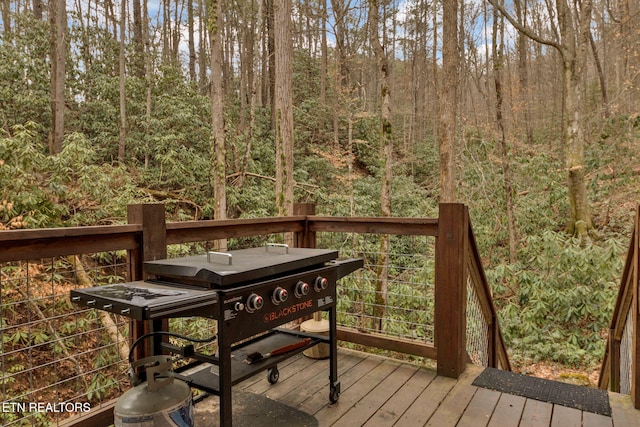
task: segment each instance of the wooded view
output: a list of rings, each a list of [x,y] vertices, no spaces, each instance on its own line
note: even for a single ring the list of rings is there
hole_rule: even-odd
[[[633,0],[513,0],[462,1],[434,0],[288,0],[126,1],[2,0],[0,56],[0,229],[8,229],[125,223],[127,203],[165,202],[170,220],[213,219],[291,215],[294,202],[314,202],[320,215],[436,217],[439,200],[467,203],[514,366],[544,361],[595,369],[601,358],[640,187],[638,149],[640,133],[640,4]],[[380,254],[388,252],[388,243],[381,239]]]

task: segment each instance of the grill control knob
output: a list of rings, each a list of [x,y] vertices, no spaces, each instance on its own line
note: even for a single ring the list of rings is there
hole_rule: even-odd
[[[300,298],[308,294],[310,290],[310,287],[308,283],[301,281],[299,281],[296,285],[294,291],[295,297]]]
[[[252,312],[261,309],[264,303],[264,302],[263,298],[259,295],[253,293],[247,298],[246,309],[248,312]]]
[[[281,287],[277,287],[274,291],[272,297],[272,302],[276,305],[277,305],[287,300],[288,296],[288,291],[285,289]]]
[[[315,289],[317,293],[327,288],[328,284],[328,280],[325,278],[321,276],[317,277],[314,285],[314,289]]]

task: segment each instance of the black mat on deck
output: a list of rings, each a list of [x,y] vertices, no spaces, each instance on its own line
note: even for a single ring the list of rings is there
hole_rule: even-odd
[[[305,427],[318,427],[318,422],[315,417],[284,404],[267,398],[261,395],[234,390],[232,402],[233,422],[233,427],[274,427],[278,426]],[[210,396],[196,403],[194,409],[195,427],[215,427],[220,425],[219,398],[215,396]]]
[[[559,405],[607,416],[611,416],[611,410],[607,391],[533,377],[493,368],[487,368],[474,380],[473,385],[510,394]]]

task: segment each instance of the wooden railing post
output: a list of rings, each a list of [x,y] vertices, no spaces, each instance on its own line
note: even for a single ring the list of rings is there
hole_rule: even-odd
[[[466,266],[469,223],[468,209],[462,204],[447,204],[439,204],[438,233],[436,240],[435,267],[435,303],[434,336],[437,358],[437,371],[439,375],[457,378],[464,372],[466,365],[466,291],[467,273]]]
[[[127,218],[129,224],[142,224],[142,232],[138,249],[129,252],[129,261],[130,280],[134,281],[146,279],[143,267],[145,261],[167,258],[166,235],[166,221],[164,204],[136,204],[127,206]],[[132,321],[130,327],[130,339],[132,343],[141,336],[153,330],[168,326],[158,324],[154,326],[153,322]],[[134,350],[134,356],[135,360],[154,354],[160,353],[159,341],[157,340],[153,344],[141,345]]]
[[[308,221],[304,220],[304,228],[302,232],[295,232],[294,243],[295,247],[304,248],[316,248],[316,234],[314,231],[310,231],[308,225]],[[294,216],[308,216],[315,215],[316,211],[316,205],[313,203],[295,203],[293,207],[294,212]]]

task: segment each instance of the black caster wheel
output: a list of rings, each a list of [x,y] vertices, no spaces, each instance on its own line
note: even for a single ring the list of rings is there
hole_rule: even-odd
[[[338,388],[336,387],[331,387],[330,392],[329,399],[331,403],[335,403],[339,400],[340,394],[340,392]]]
[[[278,382],[279,378],[279,372],[276,366],[272,368],[268,369],[268,375],[267,379],[270,384],[275,384]]]

